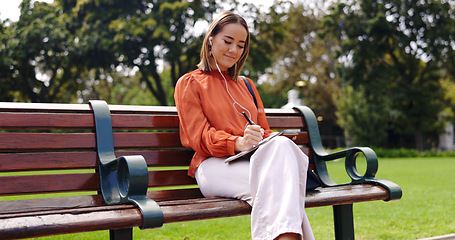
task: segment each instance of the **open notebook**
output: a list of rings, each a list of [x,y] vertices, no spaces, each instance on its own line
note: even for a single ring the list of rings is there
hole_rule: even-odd
[[[279,131],[281,132],[275,132],[271,133],[269,137],[265,138],[258,143],[258,144],[247,150],[241,152],[235,155],[228,157],[225,161],[225,163],[228,163],[232,161],[248,154],[256,150],[257,148],[271,140],[273,138],[282,134],[283,134],[283,131]]]

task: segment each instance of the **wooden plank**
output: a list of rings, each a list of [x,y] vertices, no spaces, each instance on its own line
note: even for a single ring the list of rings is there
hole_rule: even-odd
[[[96,144],[95,135],[94,133],[10,133],[1,132],[0,135],[0,149],[7,150],[17,150],[50,149],[79,149],[94,148]]]
[[[6,176],[0,177],[0,195],[17,195],[39,193],[64,192],[65,191],[96,191],[100,189],[99,182],[99,175],[96,173],[85,173],[81,174],[71,174],[49,175],[14,176]]]
[[[97,165],[97,153],[94,151],[87,151],[83,152],[43,152],[21,153],[4,153],[0,154],[0,171],[4,172],[19,171],[29,171],[48,170],[71,169],[82,169],[95,168]]]
[[[94,151],[84,151],[82,152],[42,152],[20,153],[4,153],[0,154],[0,172],[23,171],[56,170],[69,169],[93,169],[98,167],[97,153]],[[177,149],[175,150],[148,150],[126,151],[116,151],[115,153],[116,157],[134,155],[142,155],[145,159],[149,167],[167,166],[188,166],[195,151],[184,149]]]
[[[197,184],[195,179],[191,177],[189,177],[187,173],[189,171],[185,170],[168,170],[166,171],[149,171],[149,187],[173,186],[176,185],[188,185]]]
[[[86,209],[86,212],[82,213],[76,211],[69,213],[62,213],[46,214],[39,216],[22,217],[16,218],[0,219],[0,238],[3,239],[29,238],[53,235],[102,230],[126,228],[129,226],[139,226],[142,222],[142,218],[139,210],[134,208],[122,210],[116,210],[94,211],[94,209]]]
[[[309,132],[299,132],[295,134],[285,134],[283,135],[291,139],[298,145],[305,145],[310,144],[310,139],[308,133]]]
[[[88,104],[72,104],[50,103],[29,103],[7,102],[0,102],[0,111],[11,112],[72,112],[83,113],[92,112]],[[171,115],[176,113],[176,106],[161,106],[117,105],[109,105],[109,109],[113,114],[118,113],[148,113],[171,114]],[[266,115],[271,116],[300,116],[299,113],[292,109],[286,109],[266,108],[265,111]]]
[[[56,129],[60,128],[73,129],[81,128],[94,129],[94,121],[92,113],[81,114],[73,113],[37,113],[33,112],[29,113],[19,112],[0,112],[0,127],[7,129]],[[172,115],[118,114],[112,114],[112,122],[113,128],[130,129],[165,129],[178,128],[179,124],[178,115]],[[267,118],[270,126],[273,129],[297,129],[305,127],[305,123],[300,116],[282,117],[272,116]]]
[[[0,149],[7,150],[51,150],[92,149],[96,149],[96,142],[95,133],[22,133],[2,132],[0,135]],[[180,138],[178,132],[118,132],[114,134],[114,143],[116,148],[162,148],[181,147]]]
[[[115,205],[113,206],[108,206],[51,211],[44,212],[36,216],[22,216],[0,219],[0,238],[17,238],[34,237],[50,235],[70,233],[84,231],[92,231],[108,229],[128,228],[141,225],[141,214],[133,205]],[[169,201],[159,202],[164,215],[164,223],[212,218],[250,214],[250,208],[246,203],[239,200],[220,198],[211,198],[207,199],[194,199],[178,201]],[[343,186],[327,188],[322,188],[307,194],[306,203],[306,207],[312,207],[325,206],[355,202],[379,200],[385,200],[388,196],[388,191],[382,187],[365,184],[366,185]],[[342,195],[342,197],[335,197],[338,195]],[[340,198],[345,199],[340,202]]]
[[[269,116],[268,115],[267,120],[271,129],[301,129],[306,127],[306,125],[303,118],[299,116]]]
[[[100,190],[99,179],[99,173],[81,173],[79,174],[32,175],[26,176],[6,176],[0,177],[0,195],[17,195],[43,193],[61,192],[80,191],[96,191]],[[180,185],[191,185],[196,184],[195,180],[187,175],[187,170],[168,170],[164,171],[149,171],[149,187],[156,187]]]
[[[369,184],[360,184],[358,185],[347,185],[334,187],[318,188],[314,191],[308,192],[306,196],[306,204],[309,205],[305,207],[315,207],[336,205],[353,204],[351,203],[362,202],[380,200],[386,200],[389,196],[389,191],[382,187]]]
[[[76,113],[93,113],[89,105],[90,104],[79,104],[45,103],[30,103],[8,102],[0,102],[0,111],[11,112],[46,112],[65,113],[69,112]],[[150,113],[169,114],[173,114],[176,112],[176,108],[172,106],[150,106],[128,105],[109,105],[109,108],[112,113]]]
[[[49,149],[47,150],[57,149],[61,150],[66,149],[94,149],[96,146],[96,142],[95,133],[32,133],[0,132],[0,149],[9,150],[30,150]],[[114,132],[114,143],[116,148],[162,148],[181,147],[179,132]],[[309,142],[308,132],[300,132],[296,137],[295,142],[298,144],[308,144]]]
[[[83,208],[101,206],[105,205],[105,204],[101,195],[86,195],[84,196],[61,197],[55,198],[33,199],[20,200],[8,201],[0,201],[0,219],[5,218],[16,217],[35,216],[39,212],[40,212],[70,209]]]
[[[38,112],[69,112],[67,111],[76,112],[86,112],[91,111],[88,104],[75,104],[43,103],[31,103],[9,102],[0,102],[0,111],[17,112],[31,112],[29,111]]]
[[[152,133],[140,132],[135,133],[133,132],[121,132],[117,133],[114,133],[114,143],[116,148],[169,148],[182,147],[180,141],[180,137],[178,132],[150,132]]]
[[[179,126],[179,120],[177,115],[168,115],[134,114],[112,114],[112,122],[113,128],[128,129],[144,129],[148,130],[153,129],[174,129],[178,130]]]
[[[101,195],[86,195],[82,196],[62,197],[55,198],[19,200],[11,201],[0,201],[0,219],[4,218],[15,217],[35,216],[38,212],[62,210],[103,206],[105,204]],[[189,189],[178,189],[154,191],[148,191],[147,197],[156,201],[165,201],[204,198],[198,188],[191,188]]]
[[[81,128],[94,129],[94,118],[92,113],[61,113],[15,112],[0,112],[0,127],[7,129],[56,129],[61,128],[74,129]],[[164,129],[173,128],[177,129],[179,125],[178,116],[142,114],[112,114],[112,122],[113,128],[132,129]]]
[[[61,113],[34,113],[0,112],[0,127],[3,128],[13,129],[17,128],[24,129],[44,129],[67,128],[94,128],[94,120],[92,114],[83,114]]]

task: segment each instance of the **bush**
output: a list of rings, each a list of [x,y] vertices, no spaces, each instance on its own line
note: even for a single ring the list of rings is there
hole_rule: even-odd
[[[415,149],[405,149],[407,148],[392,149],[374,148],[373,150],[375,151],[379,159],[380,158],[407,158],[414,157],[412,158],[419,157],[455,157],[455,151],[439,151],[433,150],[423,151],[419,151]]]
[[[396,149],[373,148],[372,148],[375,152],[379,159],[380,158],[405,158],[428,157],[455,157],[455,151],[439,151],[433,150],[423,151],[419,151],[415,149],[400,148]],[[328,150],[328,152],[335,152],[340,151],[345,149],[343,148],[337,148],[339,149]]]

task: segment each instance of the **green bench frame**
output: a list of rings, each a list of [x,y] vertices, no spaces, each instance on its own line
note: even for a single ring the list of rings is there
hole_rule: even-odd
[[[249,205],[239,200],[223,198],[204,198],[197,187],[195,180],[185,174],[194,151],[181,146],[178,133],[178,117],[175,107],[114,105],[109,106],[101,101],[94,101],[89,104],[0,103],[0,192],[0,239],[22,238],[102,230],[109,230],[111,239],[123,239],[132,238],[132,227],[151,228],[167,223],[250,214],[251,209]],[[329,154],[323,149],[316,118],[311,109],[304,107],[296,109],[266,109],[266,114],[271,128],[276,130],[291,129],[285,136],[293,139],[310,158],[310,166],[319,176],[324,186],[307,193],[306,207],[333,206],[335,233],[336,239],[354,239],[353,203],[380,200],[397,200],[401,198],[402,192],[399,186],[388,180],[374,179],[379,166],[376,154],[369,148],[353,148]],[[326,162],[344,158],[346,171],[351,180],[348,184],[336,184],[328,174]],[[356,162],[359,155],[365,156],[367,167],[363,175],[357,171]]]

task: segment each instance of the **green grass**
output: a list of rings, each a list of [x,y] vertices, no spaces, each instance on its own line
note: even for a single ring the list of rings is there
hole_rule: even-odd
[[[403,190],[402,200],[390,202],[378,201],[354,204],[354,212],[355,234],[356,239],[414,239],[455,233],[455,158],[436,158],[406,158],[380,159],[377,178],[390,180],[401,186]],[[240,216],[208,220],[167,224],[160,229],[146,230],[134,229],[134,239],[250,239],[250,229],[249,216]],[[334,239],[332,209],[331,207],[319,207],[317,208],[308,208],[307,211],[316,239]],[[95,232],[56,236],[42,239],[108,239],[108,231]],[[334,180],[338,182],[343,182],[347,181],[343,171],[344,162],[332,162],[329,166],[329,171]],[[358,172],[362,172],[363,166],[360,160]]]

